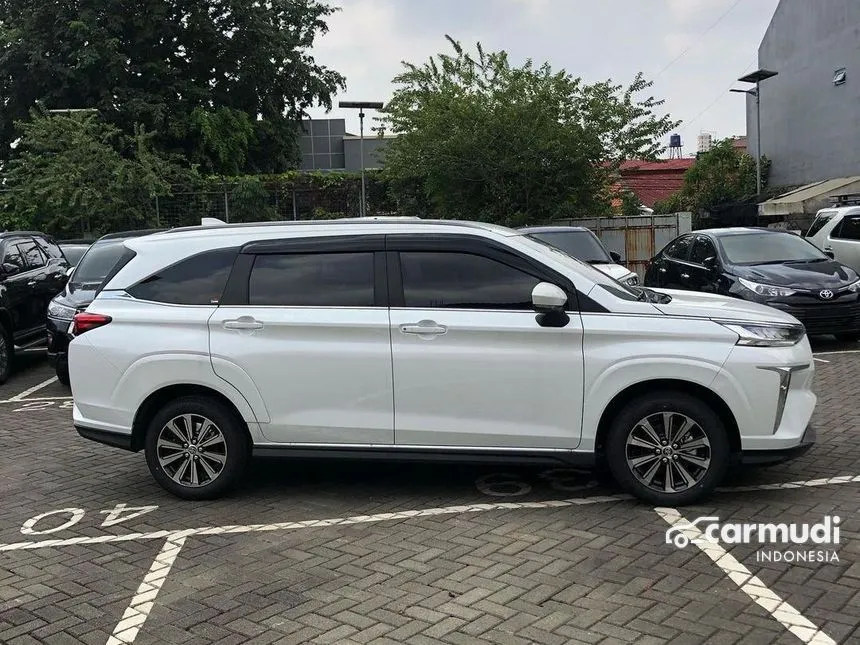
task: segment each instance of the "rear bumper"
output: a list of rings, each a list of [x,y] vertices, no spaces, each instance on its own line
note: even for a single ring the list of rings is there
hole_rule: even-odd
[[[745,450],[740,453],[739,460],[740,464],[747,466],[764,465],[773,465],[787,462],[797,458],[808,452],[813,446],[817,439],[817,433],[814,425],[808,425],[799,443],[795,446],[771,450]]]
[[[81,437],[109,446],[122,449],[127,451],[136,452],[136,450],[133,446],[133,439],[131,435],[90,428],[75,424],[75,429]]]

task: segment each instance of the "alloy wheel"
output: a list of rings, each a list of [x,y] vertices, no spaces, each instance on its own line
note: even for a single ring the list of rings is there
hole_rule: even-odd
[[[158,462],[163,471],[175,482],[182,486],[196,488],[209,485],[217,479],[223,471],[227,458],[227,444],[224,434],[218,426],[205,416],[197,414],[183,414],[168,421],[159,432],[156,445]]]
[[[625,454],[628,467],[639,482],[653,490],[665,493],[674,493],[689,489],[704,478],[711,466],[711,445],[707,435],[696,421],[682,413],[665,411],[649,415],[636,423],[626,437]]]

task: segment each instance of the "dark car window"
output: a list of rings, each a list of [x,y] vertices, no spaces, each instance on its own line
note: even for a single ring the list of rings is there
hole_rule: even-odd
[[[417,308],[450,308],[473,309],[524,310],[533,311],[531,292],[541,280],[492,259],[478,255],[458,252],[400,252],[405,307]]]
[[[835,213],[833,212],[821,212],[815,219],[806,234],[807,237],[812,237],[819,231],[834,217]]]
[[[36,240],[48,258],[55,260],[60,260],[64,258],[64,254],[59,245],[58,245],[51,239],[44,237],[37,237]]]
[[[570,230],[572,231],[556,231],[528,233],[529,236],[547,243],[572,256],[585,262],[596,263],[613,263],[612,259],[598,238],[590,231]]]
[[[121,256],[125,248],[122,239],[115,239],[96,242],[86,251],[78,263],[71,281],[73,285],[92,284],[100,284]]]
[[[193,305],[211,305],[219,302],[231,270],[237,251],[233,249],[218,249],[193,256],[162,270],[128,289],[128,293],[138,299],[172,304]]]
[[[860,240],[860,216],[850,216],[844,218],[830,237],[835,239],[856,240]]]
[[[73,266],[77,266],[84,255],[90,247],[85,245],[65,245],[60,248],[63,255],[69,264]]]
[[[716,250],[712,242],[707,238],[699,236],[696,239],[692,247],[689,262],[702,265],[707,257],[716,257]]]
[[[370,252],[343,253],[279,254],[257,256],[250,275],[248,296],[250,305],[263,306],[353,307],[371,307],[375,306],[374,289],[374,254]]]
[[[47,259],[34,240],[27,240],[18,244],[27,264],[29,270],[41,268],[46,265]]]
[[[774,233],[763,232],[757,233],[734,234],[722,236],[718,238],[724,257],[729,263],[742,265],[773,264],[788,262],[802,262],[821,261],[829,259],[819,249],[809,242],[791,233]]]
[[[685,235],[677,239],[668,245],[663,252],[666,257],[675,259],[686,260],[690,245],[693,238],[689,235]]]
[[[26,266],[22,255],[18,245],[12,244],[7,244],[2,261],[5,264],[9,264],[17,268],[15,272],[20,272],[24,271]]]

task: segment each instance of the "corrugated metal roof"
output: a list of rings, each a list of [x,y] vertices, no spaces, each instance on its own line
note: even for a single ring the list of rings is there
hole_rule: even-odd
[[[807,205],[813,207],[809,210],[813,211],[822,206],[828,196],[842,192],[850,186],[860,185],[860,176],[838,178],[811,183],[770,199],[759,204],[759,213],[763,215],[798,214],[807,212]]]

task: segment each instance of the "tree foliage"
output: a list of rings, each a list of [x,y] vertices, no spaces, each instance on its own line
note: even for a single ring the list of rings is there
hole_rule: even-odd
[[[75,116],[48,115],[35,110],[30,120],[19,123],[20,140],[14,157],[7,165],[3,190],[0,194],[0,228],[23,228],[49,231],[56,235],[74,237],[116,230],[119,223],[124,228],[149,225],[151,219],[153,198],[169,193],[171,185],[193,179],[194,174],[153,149],[153,134],[137,125],[132,136],[126,136],[116,126],[105,123],[93,115]]]
[[[48,108],[97,108],[101,115],[129,137],[138,123],[154,134],[153,146],[162,151],[182,154],[208,172],[279,172],[295,166],[298,156],[295,135],[304,110],[317,104],[330,108],[332,93],[346,86],[343,76],[317,63],[310,52],[317,36],[327,30],[325,18],[336,10],[315,0],[97,0],[0,0],[0,160],[10,157],[15,121],[25,119],[39,100]]]
[[[667,199],[655,204],[655,213],[666,213],[688,211],[699,213],[707,211],[719,205],[743,200],[756,196],[757,190],[755,158],[746,152],[735,147],[733,140],[728,138],[713,143],[710,150],[701,154],[694,165],[686,171],[682,188]],[[771,160],[763,156],[761,162],[762,188],[766,188]]]
[[[439,216],[476,219],[513,225],[560,216],[590,216],[608,213],[610,177],[622,160],[630,158],[651,159],[662,150],[658,140],[678,125],[667,116],[654,113],[663,101],[639,95],[652,85],[639,74],[627,88],[609,80],[589,85],[562,70],[556,72],[546,63],[536,67],[530,59],[518,67],[511,65],[506,51],[485,52],[479,42],[475,56],[450,37],[446,37],[454,53],[439,53],[420,66],[404,61],[404,71],[393,79],[397,88],[380,121],[387,131],[397,134],[385,152],[385,173],[404,212],[430,211]]]

